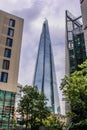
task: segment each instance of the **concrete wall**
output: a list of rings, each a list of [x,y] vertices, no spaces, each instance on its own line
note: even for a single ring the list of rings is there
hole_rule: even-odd
[[[0,11],[0,75],[2,71],[3,72],[7,72],[8,74],[8,78],[7,83],[1,82],[0,83],[0,89],[3,90],[7,91],[16,92],[16,91],[18,80],[19,65],[20,57],[21,46],[22,40],[23,24],[23,19],[10,14],[2,11]],[[3,59],[9,60],[10,61],[10,65],[8,70],[2,69]],[[4,57],[5,48],[11,49],[11,58]],[[9,38],[13,39],[13,42],[12,47],[10,47],[6,46],[6,39]],[[9,28],[10,28],[14,30],[14,34],[13,36],[9,36],[7,35],[8,29]],[[11,19],[15,20],[15,26],[13,27],[9,25],[9,20]]]

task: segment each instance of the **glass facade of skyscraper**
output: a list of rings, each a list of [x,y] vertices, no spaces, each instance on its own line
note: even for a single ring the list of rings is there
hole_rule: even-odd
[[[79,69],[78,66],[79,64],[83,63],[84,60],[85,62],[86,58],[86,52],[85,45],[84,36],[83,27],[79,20],[81,17],[76,18],[68,11],[66,11],[66,53],[65,51],[66,55],[66,74],[68,74],[68,75],[74,72],[74,71]]]
[[[54,63],[52,50],[50,37],[48,25],[48,21],[46,19],[43,25],[42,33],[41,34],[39,46],[37,59],[36,64],[34,79],[34,81],[33,85],[38,87],[39,91],[39,92],[43,92],[47,98],[48,100],[48,105],[50,108],[52,113],[60,113],[60,109],[59,100],[57,86],[56,77]]]

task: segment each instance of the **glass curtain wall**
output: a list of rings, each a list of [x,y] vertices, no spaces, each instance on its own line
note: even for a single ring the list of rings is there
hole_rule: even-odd
[[[68,58],[69,61],[69,69],[68,67],[69,71],[69,74],[73,73],[75,70],[78,70],[78,64],[84,63],[82,62],[86,60],[86,54],[85,45],[84,36],[82,23],[78,20],[82,17],[75,18],[69,11],[66,11],[66,54],[68,50],[68,57],[67,56],[66,59]],[[67,63],[66,64],[67,66]]]
[[[0,128],[2,128],[2,130],[12,130],[13,116],[14,109],[15,95],[16,94],[5,91],[1,91],[0,89]]]
[[[34,79],[33,86],[37,86],[39,90],[39,92],[44,92],[44,93],[48,100],[48,104],[47,104],[50,108],[52,113],[60,113],[59,97],[57,87],[56,77],[54,63],[52,50],[50,37],[48,25],[48,21],[46,19],[45,22],[44,22],[41,35],[40,40],[39,46],[37,59],[36,64]]]

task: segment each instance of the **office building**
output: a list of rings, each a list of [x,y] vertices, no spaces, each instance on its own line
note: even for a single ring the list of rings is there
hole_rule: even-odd
[[[65,53],[65,73],[67,76],[71,76],[69,75],[72,74],[75,70],[79,70],[79,69],[78,65],[82,63],[86,60],[86,52],[85,43],[84,34],[83,25],[81,21],[82,16],[81,18],[81,16],[77,17],[77,18],[72,15],[69,11],[66,11],[66,38]],[[70,105],[67,101],[66,99],[65,104],[65,114],[66,114],[71,111],[71,109]],[[70,122],[71,119],[68,117],[66,120],[66,122]]]
[[[55,69],[53,57],[51,42],[50,37],[48,25],[48,21],[46,19],[45,22],[44,21],[42,31],[39,44],[39,46],[37,58],[35,71],[34,78],[33,86],[37,86],[39,91],[39,92],[43,92],[48,100],[47,104],[50,109],[52,113],[60,113],[59,97],[58,93],[57,86],[56,78]]]
[[[86,53],[85,44],[84,35],[83,24],[80,22],[81,16],[77,17],[79,18],[75,18],[69,11],[66,11],[66,38],[65,53],[66,56],[65,59],[66,57],[65,62],[66,60],[65,71],[66,71],[65,74],[68,75],[69,75],[74,72],[74,71],[79,69],[78,66],[79,64],[84,63],[82,62],[86,60]]]
[[[12,125],[14,109],[15,101],[15,96],[18,83],[18,79],[19,63],[20,56],[21,42],[22,38],[23,24],[23,19],[8,13],[0,10],[0,128],[4,130],[12,130]]]
[[[85,40],[86,52],[86,56],[87,54],[87,0],[80,0],[81,8],[82,16],[83,24],[84,34]]]

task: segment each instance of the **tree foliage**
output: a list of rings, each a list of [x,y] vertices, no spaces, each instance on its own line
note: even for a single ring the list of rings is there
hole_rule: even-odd
[[[52,115],[48,116],[48,118],[43,121],[45,122],[43,122],[45,126],[46,130],[63,130],[64,126],[64,123],[60,121],[59,117],[57,115],[51,114]]]
[[[46,118],[47,118],[47,117],[50,113],[50,111],[47,106],[47,100],[44,94],[43,93],[39,93],[38,89],[36,88],[38,87],[34,87],[26,85],[23,89],[22,92],[23,90],[23,96],[20,101],[19,106],[17,111],[21,114],[23,119],[25,119],[26,127],[27,128],[29,124],[31,127],[32,127],[38,124],[40,124],[38,125],[42,124],[42,120]]]
[[[79,71],[75,71],[73,74],[72,73],[70,77],[66,76],[65,77],[62,81],[61,85],[60,89],[61,87],[61,91],[62,89],[64,94],[66,98],[66,99],[69,103],[71,107],[71,111],[72,112],[68,113],[72,120],[72,130],[73,128],[77,130],[78,127],[78,130],[79,130],[86,126],[87,128],[87,62],[86,60],[83,64],[79,65]]]

